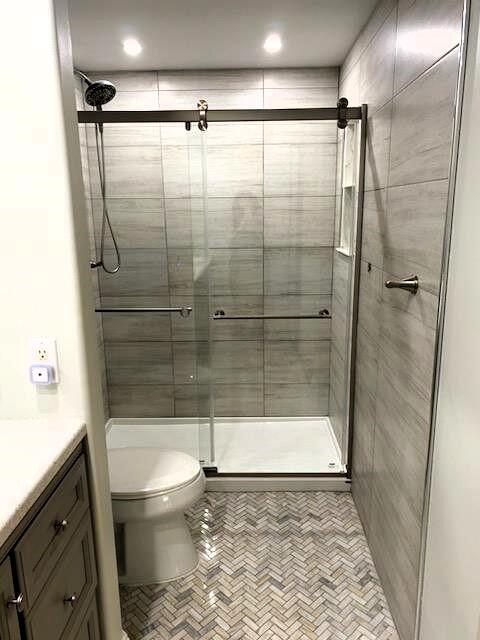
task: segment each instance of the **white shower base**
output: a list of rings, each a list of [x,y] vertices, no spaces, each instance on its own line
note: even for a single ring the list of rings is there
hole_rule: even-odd
[[[219,473],[233,474],[238,473],[345,473],[345,467],[341,462],[341,454],[328,417],[310,417],[306,418],[290,417],[268,418],[260,417],[256,418],[215,418],[214,439],[215,461],[208,460],[210,427],[204,423],[200,426],[196,418],[124,419],[114,418],[107,422],[107,447],[114,448],[130,446],[170,448],[185,452],[197,458],[206,460],[208,466],[216,466]]]

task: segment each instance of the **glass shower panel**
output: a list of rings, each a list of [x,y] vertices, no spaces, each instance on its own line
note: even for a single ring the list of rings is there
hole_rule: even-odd
[[[185,134],[191,138],[188,147],[188,160],[190,183],[195,190],[190,200],[192,243],[192,277],[193,311],[195,331],[195,375],[198,428],[199,428],[199,455],[201,463],[206,467],[214,465],[215,452],[210,359],[211,355],[209,309],[210,279],[210,261],[208,239],[208,202],[207,157],[207,132],[202,132],[196,128]]]
[[[211,453],[209,418],[205,392],[208,397],[208,333],[208,253],[203,252],[205,232],[198,223],[204,216],[202,153],[198,135],[195,144],[182,124],[164,125],[157,123],[106,124],[104,128],[106,202],[121,256],[121,266],[117,273],[107,273],[100,268],[93,270],[97,309],[115,309],[97,314],[101,319],[99,330],[100,350],[105,353],[105,384],[110,417],[123,435],[114,441],[140,446],[157,446],[185,451],[209,464]],[[100,260],[103,205],[99,178],[96,139],[93,125],[89,126],[82,138],[82,153],[93,259]],[[107,265],[114,264],[115,254],[111,235],[106,233],[104,260]],[[184,307],[193,307],[190,314],[174,311]]]
[[[245,473],[320,473],[341,470],[339,451],[328,417],[329,404],[331,320],[324,317],[331,312],[332,268],[334,241],[336,154],[337,144],[336,122],[291,121],[277,122],[210,123],[208,133],[208,227],[211,267],[211,315],[219,318],[212,321],[212,376],[215,419],[216,463],[220,472]]]

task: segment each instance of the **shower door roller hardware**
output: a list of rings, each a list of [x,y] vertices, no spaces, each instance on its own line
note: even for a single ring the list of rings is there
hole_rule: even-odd
[[[395,280],[389,280],[385,281],[385,287],[389,289],[395,289],[393,288],[402,289],[408,291],[414,295],[418,292],[419,283],[418,276],[412,275],[397,281]]]
[[[348,123],[347,119],[347,115],[348,99],[343,97],[338,100],[337,105],[338,116],[337,125],[339,129],[345,129]]]
[[[198,128],[202,131],[206,131],[208,127],[207,117],[208,105],[207,101],[203,99],[198,101],[197,106],[199,113],[199,117]]]

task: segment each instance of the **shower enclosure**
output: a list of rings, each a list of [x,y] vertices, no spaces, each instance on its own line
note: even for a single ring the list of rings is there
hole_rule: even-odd
[[[79,111],[87,195],[91,208],[92,253],[98,248],[102,218],[101,192],[94,143],[94,123],[103,122],[108,205],[121,256],[121,268],[115,274],[94,271],[100,350],[105,360],[105,390],[110,446],[159,446],[185,451],[199,458],[209,475],[349,475],[356,312],[367,107],[347,107],[345,101],[328,108],[215,110],[200,102],[196,110]],[[106,258],[115,251],[107,239]]]

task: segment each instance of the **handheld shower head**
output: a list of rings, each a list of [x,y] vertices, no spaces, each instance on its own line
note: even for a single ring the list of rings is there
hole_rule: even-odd
[[[90,83],[87,87],[85,93],[85,100],[90,106],[99,107],[111,101],[114,97],[116,93],[116,88],[112,83],[106,80],[98,80]]]

